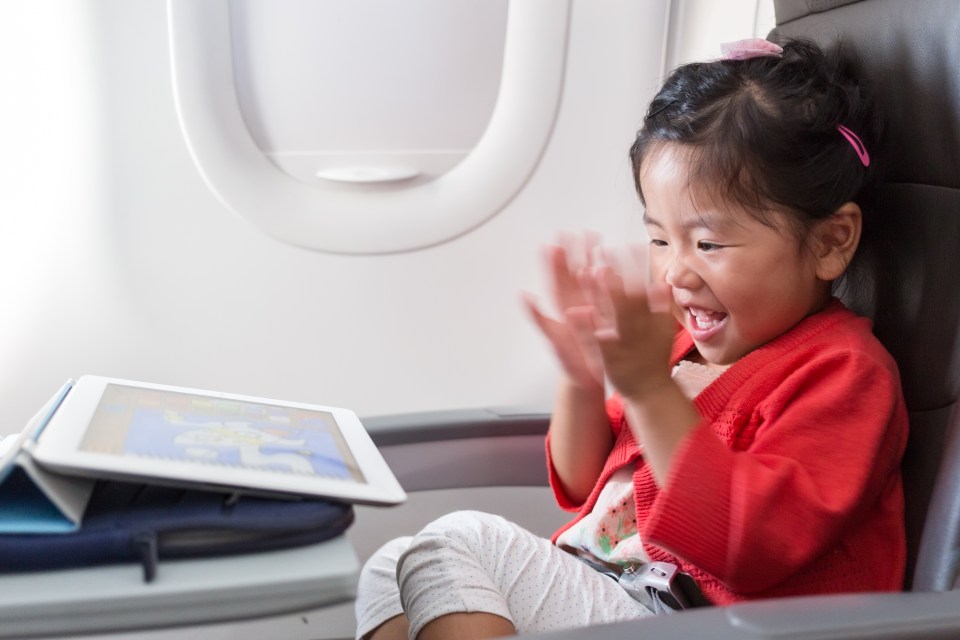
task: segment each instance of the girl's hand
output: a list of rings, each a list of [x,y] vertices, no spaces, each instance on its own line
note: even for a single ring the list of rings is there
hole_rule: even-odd
[[[638,402],[668,385],[672,385],[669,367],[669,359],[676,328],[675,320],[669,313],[669,289],[665,283],[649,284],[646,277],[646,246],[631,247],[627,256],[617,261],[611,254],[605,261],[607,265],[594,268],[584,280],[583,284],[593,308],[592,321],[597,348],[601,355],[606,377],[625,400]]]
[[[575,387],[589,391],[604,390],[604,374],[603,361],[598,343],[594,335],[591,304],[582,284],[583,275],[593,264],[592,256],[596,248],[597,236],[585,233],[580,239],[569,236],[561,237],[561,245],[545,247],[545,254],[548,273],[550,277],[553,303],[559,315],[555,320],[542,312],[533,297],[528,294],[524,296],[525,304],[534,322],[551,344],[570,383]]]
[[[644,447],[643,457],[649,464],[656,482],[661,488],[668,480],[672,460],[681,442],[699,422],[700,418],[694,406],[673,381],[670,374],[669,359],[677,324],[670,313],[670,291],[665,283],[647,283],[645,250],[634,249],[633,258],[619,268],[607,266],[594,270],[591,274],[588,291],[594,303],[594,322],[596,339],[603,358],[607,378],[622,397],[629,426],[637,442]]]

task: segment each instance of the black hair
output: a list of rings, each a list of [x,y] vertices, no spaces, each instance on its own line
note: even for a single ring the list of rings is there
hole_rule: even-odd
[[[686,64],[673,70],[652,102],[630,153],[636,187],[642,203],[641,170],[643,161],[669,143],[680,144],[691,167],[691,180],[701,192],[743,208],[765,224],[773,224],[768,213],[773,210],[790,214],[801,230],[829,216],[845,203],[854,200],[864,211],[864,237],[875,184],[881,134],[880,120],[868,86],[858,77],[855,60],[839,45],[826,52],[808,40],[782,41],[782,55]],[[870,155],[870,166],[866,168],[850,142],[837,128],[843,125],[857,135]]]

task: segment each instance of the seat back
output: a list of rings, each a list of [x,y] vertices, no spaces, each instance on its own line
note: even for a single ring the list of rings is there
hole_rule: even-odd
[[[960,2],[948,0],[775,0],[777,23],[774,34],[808,38],[823,45],[840,40],[859,56],[864,72],[875,85],[887,128],[885,172],[876,214],[873,224],[878,249],[866,259],[866,288],[840,294],[852,308],[873,318],[875,333],[899,362],[912,430],[903,466],[907,505],[908,551],[908,585],[914,590],[949,590],[956,586],[960,556],[960,413],[956,409],[960,377],[960,69]]]

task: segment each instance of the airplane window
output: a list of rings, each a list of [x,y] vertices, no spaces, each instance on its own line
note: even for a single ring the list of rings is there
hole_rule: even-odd
[[[272,237],[303,247],[338,253],[388,253],[432,246],[463,234],[497,214],[527,183],[545,150],[560,106],[566,58],[570,1],[526,2],[459,0],[348,0],[323,2],[246,0],[167,0],[174,104],[185,143],[203,180],[223,204]]]
[[[382,182],[411,179],[432,179],[446,172],[468,154],[486,129],[498,95],[506,27],[507,0],[462,1],[440,0],[410,0],[400,3],[389,0],[298,0],[279,3],[268,0],[231,0],[230,7],[234,80],[241,111],[256,145],[282,170],[311,185],[323,180],[350,182]]]

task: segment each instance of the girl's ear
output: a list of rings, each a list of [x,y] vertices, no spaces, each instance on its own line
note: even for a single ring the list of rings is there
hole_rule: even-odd
[[[862,214],[860,206],[853,202],[847,202],[839,208],[828,218],[819,222],[813,230],[812,241],[816,263],[817,277],[824,281],[833,281],[840,277],[849,265],[859,244],[862,228]]]

